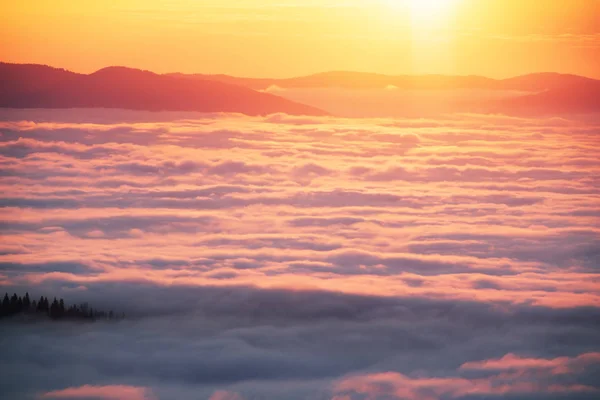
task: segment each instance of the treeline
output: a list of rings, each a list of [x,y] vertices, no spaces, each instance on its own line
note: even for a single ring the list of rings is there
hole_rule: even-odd
[[[112,310],[108,312],[92,308],[86,303],[78,305],[72,305],[67,307],[63,299],[57,300],[55,296],[51,303],[47,297],[41,296],[39,300],[31,300],[27,292],[23,297],[19,296],[15,293],[10,298],[7,292],[0,305],[0,318],[19,315],[42,316],[46,316],[54,320],[85,320],[90,321],[101,320],[116,320],[125,318],[124,314],[117,315]]]

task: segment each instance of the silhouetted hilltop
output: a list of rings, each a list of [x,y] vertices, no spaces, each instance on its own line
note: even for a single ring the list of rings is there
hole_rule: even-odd
[[[554,114],[564,114],[600,112],[600,81],[589,81],[581,80],[576,83],[578,77],[574,77],[574,83],[568,86],[557,84],[549,90],[509,99],[498,100],[492,104],[489,109],[492,111],[503,112],[513,114],[543,114],[547,115]]]
[[[331,97],[329,104],[316,97],[286,95],[290,98],[328,110],[339,115],[339,103],[351,98],[352,105],[359,110],[367,110],[357,115],[398,116],[398,106],[411,115],[430,114],[438,112],[464,112],[495,113],[518,115],[582,114],[600,111],[600,81],[582,76],[554,73],[536,73],[505,79],[494,79],[478,76],[446,76],[442,75],[402,76],[393,76],[378,74],[340,71],[323,73],[302,77],[286,79],[264,79],[240,78],[224,75],[200,75],[170,74],[187,80],[209,79],[246,86],[260,91],[270,88],[293,89],[397,89],[405,91],[394,95],[392,100],[389,95],[376,96],[372,93],[357,93],[339,97]],[[436,99],[434,91],[440,92],[449,90],[481,90],[499,94],[486,98],[475,96],[471,98],[465,97],[459,92],[446,94]],[[415,91],[432,91],[432,97],[423,99],[415,95]],[[376,109],[380,112],[374,112],[369,109]],[[404,104],[398,98],[404,98]]]
[[[479,76],[409,75],[393,76],[380,74],[339,71],[286,79],[270,79],[240,78],[226,75],[178,74],[159,75],[152,72],[123,67],[108,67],[87,75],[41,65],[0,63],[0,107],[23,108],[115,108],[156,111],[236,112],[251,115],[263,115],[280,112],[296,115],[328,115],[323,109],[342,115],[335,107],[341,98],[319,99],[319,95],[311,97],[282,94],[285,98],[261,91],[275,86],[284,89],[335,89],[395,89],[415,91],[480,90],[498,92],[498,96],[486,99],[475,96],[470,100],[451,93],[438,100],[440,112],[476,112],[527,115],[600,112],[600,81],[580,76],[554,73],[539,73],[498,80]],[[378,116],[396,116],[398,107],[409,109],[415,114],[436,111],[436,99],[420,100],[408,92],[399,92],[390,103],[390,96],[370,97],[361,95],[352,101],[356,109],[375,108],[382,110]],[[405,98],[404,104],[399,103],[397,98]],[[390,113],[382,112],[389,109]]]
[[[498,85],[503,89],[508,89],[533,92],[560,89],[565,89],[571,87],[577,87],[583,85],[592,85],[600,83],[598,80],[576,75],[553,73],[550,72],[546,73],[539,73],[523,75],[498,81]]]
[[[210,80],[183,80],[176,77],[156,74],[152,72],[122,67],[108,67],[88,75],[75,73],[61,69],[38,65],[0,63],[0,107],[21,108],[119,108],[137,110],[164,111],[235,112],[251,115],[263,115],[280,112],[296,115],[327,115],[324,111],[288,100],[271,94],[258,92],[246,87]]]
[[[273,86],[284,88],[374,88],[384,88],[391,86],[401,89],[474,89],[530,91],[541,91],[599,82],[593,79],[575,75],[552,73],[541,73],[531,74],[500,80],[475,75],[465,76],[431,75],[400,75],[396,76],[380,74],[343,71],[333,71],[300,77],[280,79],[243,78],[224,75],[182,74],[168,74],[174,76],[208,80],[212,80],[245,86],[257,90],[263,90]]]
[[[257,90],[263,90],[273,86],[284,88],[338,88],[357,89],[384,88],[392,86],[402,89],[430,89],[485,88],[493,86],[495,80],[479,76],[453,76],[435,75],[413,76],[404,75],[400,76],[392,76],[380,74],[343,71],[333,71],[300,77],[280,79],[240,78],[226,75],[180,74],[168,74],[174,76],[201,79],[207,79],[245,86]]]

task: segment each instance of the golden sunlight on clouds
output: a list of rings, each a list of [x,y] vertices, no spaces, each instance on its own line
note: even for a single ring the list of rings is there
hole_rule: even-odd
[[[5,157],[0,216],[11,233],[0,245],[7,282],[30,285],[62,280],[75,287],[115,282],[147,281],[160,285],[238,285],[268,288],[319,289],[353,294],[533,304],[550,307],[599,306],[600,294],[594,273],[594,249],[598,246],[597,209],[598,125],[557,118],[537,119],[475,115],[463,115],[441,119],[353,119],[314,117],[179,114],[181,119],[166,122],[113,123],[109,112],[89,111],[91,123],[68,122],[75,115],[82,119],[83,110],[40,112],[11,113],[11,118],[1,123],[0,154]],[[146,114],[126,112],[133,119]]]

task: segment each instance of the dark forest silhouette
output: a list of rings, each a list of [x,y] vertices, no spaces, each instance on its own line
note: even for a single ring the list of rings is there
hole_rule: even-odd
[[[22,315],[41,317],[48,317],[53,320],[82,320],[86,321],[105,320],[118,320],[124,318],[124,314],[118,315],[112,311],[107,312],[90,307],[86,302],[79,305],[66,306],[62,298],[58,300],[55,296],[51,303],[47,297],[42,296],[37,300],[31,300],[27,292],[24,297],[19,296],[15,293],[10,298],[7,292],[0,304],[0,318]]]

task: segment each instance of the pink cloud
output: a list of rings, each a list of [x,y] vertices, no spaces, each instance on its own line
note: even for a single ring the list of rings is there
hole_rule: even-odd
[[[243,399],[238,393],[227,391],[215,391],[208,400],[243,400]]]
[[[514,354],[508,354],[499,359],[469,362],[462,365],[459,369],[466,370],[489,370],[494,371],[513,370],[520,371],[536,369],[543,369],[548,370],[553,374],[566,374],[575,372],[588,365],[596,363],[600,363],[600,353],[593,352],[580,355],[576,357],[560,357],[552,359],[532,358],[521,357]]]
[[[355,394],[363,395],[366,400],[390,399],[419,400],[437,400],[443,398],[457,398],[470,395],[493,395],[542,393],[580,393],[597,392],[598,388],[577,384],[554,384],[546,383],[537,376],[524,375],[520,373],[506,373],[484,378],[470,379],[459,377],[411,377],[395,372],[380,373],[355,376],[344,378],[335,385],[333,390],[335,394],[334,399],[341,398]]]
[[[156,400],[148,388],[128,386],[120,385],[100,386],[84,385],[86,386],[68,388],[44,393],[38,397],[42,399],[91,399],[114,400]]]
[[[291,117],[279,114],[266,117],[174,113],[164,114],[69,110],[11,111],[0,125],[0,160],[2,164],[0,214],[7,232],[0,244],[0,262],[12,263],[0,277],[6,284],[35,284],[56,278],[79,283],[147,280],[160,284],[224,285],[234,284],[273,288],[314,288],[358,294],[420,297],[534,304],[562,308],[600,305],[600,295],[592,262],[598,243],[599,181],[598,123],[555,118],[528,119],[493,115],[451,115],[438,119],[360,119]],[[94,275],[47,267],[78,260]],[[177,254],[177,264],[146,262],[167,259]]]

